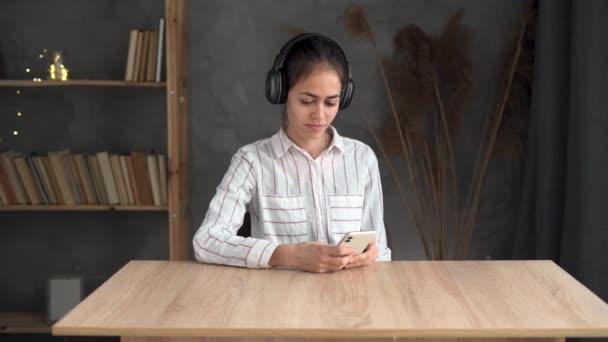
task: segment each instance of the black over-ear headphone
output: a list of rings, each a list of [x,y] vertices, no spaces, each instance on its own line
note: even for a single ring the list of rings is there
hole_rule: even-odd
[[[347,80],[342,86],[339,105],[340,110],[345,109],[350,103],[352,99],[354,91],[354,83],[351,78],[351,73],[348,59],[344,51],[337,42],[326,36],[314,33],[306,33],[297,36],[289,40],[281,49],[276,57],[271,69],[268,71],[266,79],[266,96],[269,102],[273,104],[284,104],[287,98],[288,88],[286,73],[284,69],[284,64],[287,56],[294,45],[304,40],[312,38],[321,38],[336,46],[342,55],[344,60],[344,65],[347,72]]]

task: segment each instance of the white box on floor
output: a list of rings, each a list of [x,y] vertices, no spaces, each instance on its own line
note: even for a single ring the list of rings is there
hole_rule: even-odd
[[[51,277],[48,282],[47,303],[47,318],[49,322],[55,322],[60,319],[78,304],[82,301],[84,289],[82,277],[72,276],[68,276],[66,277]]]

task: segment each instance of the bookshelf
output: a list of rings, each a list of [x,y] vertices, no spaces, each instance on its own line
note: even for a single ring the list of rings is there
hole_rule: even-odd
[[[186,49],[187,21],[187,0],[164,0],[165,34],[165,82],[138,82],[119,80],[70,80],[66,81],[0,80],[0,87],[118,87],[165,88],[167,127],[167,172],[168,206],[102,205],[1,205],[0,211],[112,211],[139,211],[144,212],[163,211],[168,212],[168,245],[170,260],[187,260],[190,256],[188,205],[188,139],[187,114],[188,110],[187,91],[187,53]],[[0,312],[0,333],[49,333],[51,329],[44,312]]]
[[[0,334],[16,334],[25,333],[30,334],[47,333],[51,333],[51,325],[46,320],[46,315],[42,312],[0,312]]]

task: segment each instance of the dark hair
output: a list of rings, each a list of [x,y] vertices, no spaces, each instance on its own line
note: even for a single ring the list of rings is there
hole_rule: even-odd
[[[346,62],[340,50],[336,45],[321,37],[311,37],[295,44],[290,50],[285,59],[285,71],[287,84],[289,89],[302,78],[309,75],[317,64],[327,64],[336,71],[341,81],[342,87],[346,83],[348,75],[347,76]]]

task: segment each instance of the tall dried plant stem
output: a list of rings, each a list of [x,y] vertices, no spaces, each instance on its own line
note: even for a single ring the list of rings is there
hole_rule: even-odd
[[[495,119],[493,123],[490,137],[479,176],[476,180],[476,186],[473,198],[471,211],[466,224],[465,237],[462,250],[463,256],[467,253],[469,246],[476,215],[479,205],[479,200],[482,186],[484,182],[487,169],[497,135],[502,119],[507,101],[509,97],[513,80],[521,52],[523,39],[528,21],[529,13],[524,18],[518,35],[517,46],[510,67],[507,82],[504,93],[496,113]],[[482,139],[486,136],[487,132],[483,131]]]
[[[458,193],[454,154],[446,116],[442,96],[435,78],[434,87],[434,92],[438,109],[441,119],[441,125],[447,146],[448,150],[448,155],[450,159],[450,164],[452,183],[454,200],[455,222],[457,227],[459,221],[458,210],[459,209],[458,202]],[[445,233],[445,226],[440,239],[441,241],[441,258],[443,258],[446,238]],[[443,214],[445,221],[445,207]],[[442,184],[444,189],[446,184]],[[443,161],[443,152],[441,158]],[[445,189],[443,195],[445,197]]]
[[[413,213],[413,209],[412,205],[405,194],[397,173],[385,150],[382,145],[380,140],[377,135],[369,125],[368,128],[380,149],[382,153],[385,160],[386,160],[394,180],[397,186],[402,202],[405,204],[409,211]],[[416,216],[417,215],[412,215],[414,219],[415,226],[416,226],[420,235],[424,251],[427,259],[430,259],[430,253],[429,249],[428,242],[425,237],[421,230],[421,225]]]
[[[436,173],[437,190],[436,199],[437,212],[436,222],[440,237],[445,236],[444,209],[443,201],[444,197],[444,178],[443,180],[445,165],[444,167],[443,148],[443,140],[441,134],[441,120],[439,111],[435,111],[435,116],[434,128],[435,136],[435,151]],[[437,238],[436,242],[437,256],[441,260],[442,240]]]
[[[417,186],[416,176],[412,166],[413,155],[411,147],[411,142],[407,133],[405,135],[401,127],[399,118],[385,73],[384,67],[378,57],[377,61],[385,89],[388,96],[392,114],[398,131],[401,144],[405,159],[407,163],[410,179],[412,185],[414,198],[419,198]],[[420,222],[423,216],[419,201],[416,201],[416,208],[417,212],[411,211],[413,216],[418,215],[418,219],[415,219],[416,222]],[[417,229],[422,241],[426,245],[426,238],[424,237],[424,233],[420,224],[417,224]],[[425,247],[425,251],[428,250],[428,246]],[[426,258],[429,258],[428,253]]]
[[[481,165],[481,158],[484,147],[484,139],[482,138],[480,142],[478,150],[474,164],[474,168],[473,173],[471,177],[471,185],[467,193],[467,198],[465,204],[463,208],[464,212],[462,225],[459,226],[458,236],[467,236],[468,219],[471,215],[470,210],[472,200],[473,200],[475,180],[477,179],[480,171]],[[461,239],[453,255],[453,259],[462,259],[466,256],[463,250],[464,246],[464,239]],[[487,116],[482,127],[482,137],[487,136],[487,132],[489,123],[489,119]]]
[[[436,218],[440,217],[439,207],[438,202],[439,204],[438,195],[438,184],[435,178],[435,174],[433,171],[433,166],[428,145],[425,141],[424,144],[424,160],[428,168],[428,176],[427,178],[430,182],[430,192],[433,196],[433,200],[435,205],[434,208],[436,212]],[[433,255],[433,259],[437,259],[437,255],[436,250]],[[436,233],[435,230],[438,228],[433,228],[432,232],[434,237]],[[423,166],[425,165],[423,162]]]

